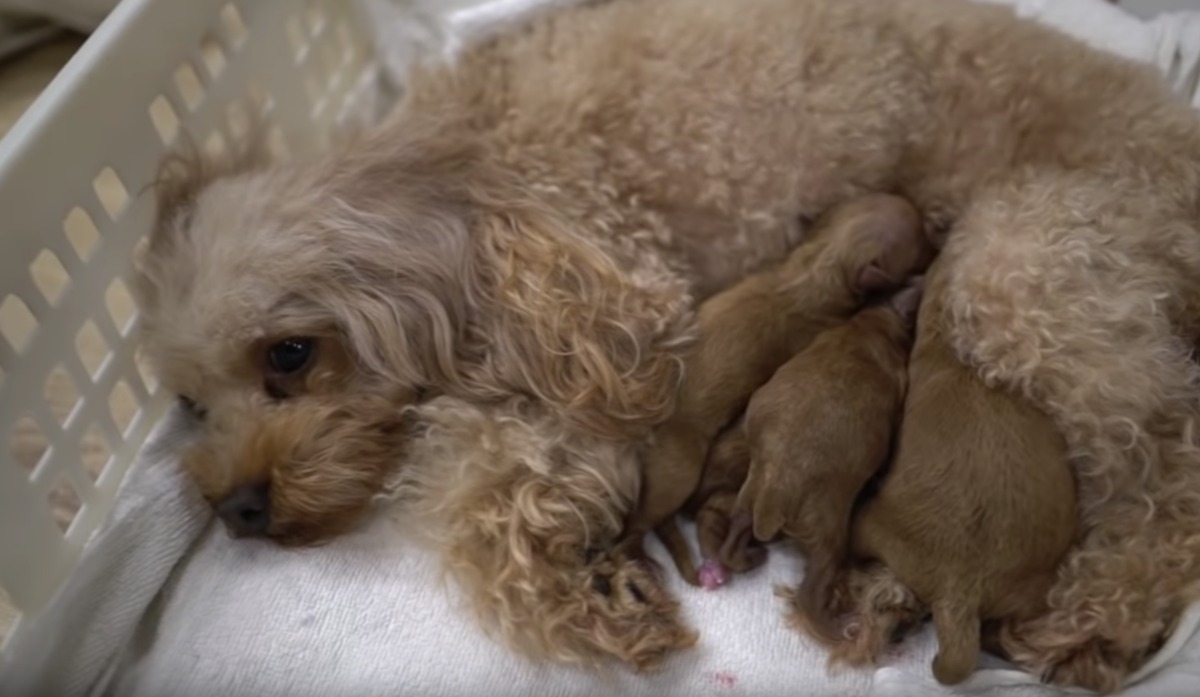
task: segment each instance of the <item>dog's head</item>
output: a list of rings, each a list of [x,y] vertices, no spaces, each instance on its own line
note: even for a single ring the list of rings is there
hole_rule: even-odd
[[[322,541],[354,525],[405,455],[404,406],[441,393],[484,401],[518,394],[539,399],[570,423],[596,434],[611,434],[658,419],[669,407],[679,368],[673,354],[654,346],[673,326],[661,317],[663,307],[686,305],[684,295],[652,303],[622,278],[612,262],[549,207],[489,167],[472,139],[412,128],[404,134],[382,134],[311,162],[268,166],[251,153],[215,163],[191,156],[166,159],[157,184],[158,217],[137,283],[146,355],[162,381],[194,416],[196,439],[183,460],[204,494],[233,531],[298,544]]]

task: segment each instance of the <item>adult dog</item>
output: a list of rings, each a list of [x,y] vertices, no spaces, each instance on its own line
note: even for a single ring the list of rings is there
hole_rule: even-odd
[[[454,66],[417,71],[398,113],[379,130],[313,161],[269,167],[250,155],[216,165],[167,163],[159,186],[160,210],[140,285],[147,350],[166,386],[182,395],[200,423],[185,463],[232,530],[295,544],[318,542],[354,526],[382,491],[406,498],[413,525],[434,541],[488,625],[531,654],[586,663],[612,654],[645,668],[694,639],[649,574],[606,553],[638,491],[636,447],[670,412],[697,300],[780,258],[803,236],[803,222],[850,196],[890,190],[911,199],[945,236],[949,338],[958,356],[990,383],[1017,390],[1054,417],[1073,451],[1084,531],[1048,598],[1049,612],[1019,629],[1018,662],[1057,681],[1111,689],[1156,646],[1184,606],[1200,595],[1200,452],[1194,443],[1198,370],[1190,357],[1200,305],[1200,121],[1150,73],[993,8],[952,0],[609,0],[559,12],[469,49]]]

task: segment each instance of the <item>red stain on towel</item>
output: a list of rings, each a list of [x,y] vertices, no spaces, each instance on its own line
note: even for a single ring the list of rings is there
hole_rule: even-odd
[[[733,688],[736,684],[737,680],[734,674],[727,672],[716,672],[709,675],[711,681],[718,686],[726,688]]]
[[[885,649],[882,654],[883,662],[888,665],[894,664],[900,662],[907,657],[907,650],[902,646],[892,646]]]

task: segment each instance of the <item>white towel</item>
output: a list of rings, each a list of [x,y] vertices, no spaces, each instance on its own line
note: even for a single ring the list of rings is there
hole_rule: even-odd
[[[147,621],[112,694],[127,697],[202,694],[311,697],[414,695],[441,697],[484,694],[502,697],[536,694],[556,697],[750,695],[910,697],[961,694],[983,694],[1008,697],[1048,697],[1067,693],[1041,685],[1022,672],[1000,669],[981,671],[959,690],[943,690],[931,678],[928,666],[937,645],[928,629],[901,645],[886,665],[875,671],[826,672],[827,652],[783,625],[782,604],[770,591],[776,583],[794,583],[802,576],[802,560],[776,548],[767,566],[713,592],[688,587],[672,574],[671,589],[684,601],[689,621],[703,632],[697,648],[675,655],[660,674],[638,677],[618,667],[605,677],[557,666],[536,666],[511,654],[484,636],[459,606],[454,591],[439,586],[434,556],[405,543],[385,519],[322,550],[286,551],[265,542],[234,541],[214,525],[171,586],[161,611]],[[1183,668],[1152,671],[1149,679],[1128,692],[1129,697],[1195,697],[1179,688],[1200,676],[1200,642],[1190,642]],[[1198,613],[1192,612],[1175,638],[1177,646],[1194,633]],[[1159,659],[1185,657],[1171,646]],[[650,545],[654,556],[669,565],[660,546]]]
[[[169,448],[149,450],[131,472],[114,513],[92,541],[76,573],[46,611],[23,624],[0,671],[0,695],[82,695],[110,689],[117,695],[400,695],[523,694],[574,695],[771,694],[904,696],[950,694],[933,685],[927,667],[935,646],[928,630],[904,644],[891,663],[876,671],[827,676],[824,654],[781,625],[780,605],[770,591],[774,583],[798,578],[799,561],[776,551],[768,567],[712,594],[675,584],[690,620],[703,634],[699,647],[674,657],[660,675],[642,677],[615,670],[607,681],[564,668],[530,666],[485,638],[454,602],[454,590],[437,586],[432,556],[410,547],[383,522],[320,549],[296,552],[248,541],[232,542],[208,522],[211,516],[180,473]],[[1098,0],[987,0],[1017,5],[1021,12],[1111,51],[1159,65],[1185,98],[1195,99],[1194,79],[1200,54],[1200,12],[1143,23]],[[1126,693],[1138,697],[1194,697],[1200,674],[1200,640],[1194,637],[1200,613],[1192,611],[1148,671],[1150,676]],[[1059,694],[1016,671],[993,668],[979,673],[959,692],[1019,697]],[[503,0],[521,8],[555,0]]]
[[[152,601],[162,589],[173,569],[200,535],[213,514],[179,468],[173,448],[179,428],[179,416],[173,413],[158,427],[126,478],[112,512],[93,538],[71,577],[43,613],[22,621],[0,666],[0,695],[80,696],[88,693],[103,682]]]
[[[266,543],[234,541],[214,526],[175,581],[161,615],[147,625],[148,653],[135,652],[113,693],[125,697],[214,694],[235,696],[454,695],[638,695],[773,694],[784,685],[802,695],[864,695],[873,677],[865,671],[830,679],[824,675],[825,654],[782,625],[781,603],[771,594],[772,583],[798,579],[801,561],[779,553],[769,566],[718,591],[705,592],[672,580],[672,589],[684,599],[689,620],[704,630],[699,646],[674,657],[660,674],[640,677],[618,667],[605,678],[558,666],[537,666],[514,656],[484,636],[461,608],[453,588],[440,587],[434,556],[404,542],[384,519],[362,531],[320,550],[288,552]]]

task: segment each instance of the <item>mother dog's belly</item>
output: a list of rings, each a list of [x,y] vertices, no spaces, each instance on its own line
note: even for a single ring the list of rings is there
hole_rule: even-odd
[[[735,218],[695,208],[669,207],[659,211],[663,216],[680,255],[691,271],[694,295],[701,300],[734,284],[749,274],[782,260],[801,239],[807,226],[799,215],[765,214],[757,217]]]

